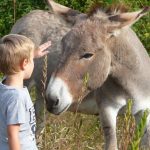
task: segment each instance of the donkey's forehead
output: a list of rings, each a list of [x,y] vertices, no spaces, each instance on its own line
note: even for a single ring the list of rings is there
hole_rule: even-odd
[[[83,48],[86,49],[91,49],[91,47],[97,49],[103,47],[104,42],[106,38],[106,27],[102,21],[98,21],[89,19],[77,25],[63,38],[62,42],[65,49],[79,49],[79,50]]]
[[[74,28],[72,28],[72,31],[78,34],[92,33],[96,34],[98,31],[98,33],[103,33],[103,35],[106,30],[106,28],[110,22],[109,21],[107,18],[102,18],[100,19],[96,17],[91,17],[89,18],[84,21],[83,21],[80,23],[74,26]],[[93,32],[96,31],[97,31],[97,32]]]
[[[63,41],[69,42],[68,41],[68,39],[71,43],[71,40],[75,40],[76,38],[76,41],[80,42],[81,41],[96,40],[96,39],[99,40],[104,38],[105,35],[106,37],[107,32],[107,28],[108,22],[105,20],[99,20],[99,19],[97,20],[94,18],[90,19],[87,19],[87,20],[80,23],[74,26],[70,31],[63,39]]]

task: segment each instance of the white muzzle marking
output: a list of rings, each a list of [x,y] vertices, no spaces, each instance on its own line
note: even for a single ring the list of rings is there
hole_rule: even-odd
[[[56,100],[58,99],[59,101],[57,106],[56,106],[58,110],[58,112],[63,112],[67,110],[72,103],[72,99],[73,99],[71,94],[70,93],[67,85],[61,78],[57,78],[56,76],[56,78],[52,76],[49,83],[47,88],[46,95],[49,95],[51,99]]]

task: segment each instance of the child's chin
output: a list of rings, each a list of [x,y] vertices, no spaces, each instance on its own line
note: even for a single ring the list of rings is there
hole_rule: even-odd
[[[30,78],[31,76],[30,74],[29,76],[25,76],[24,79],[25,80]]]

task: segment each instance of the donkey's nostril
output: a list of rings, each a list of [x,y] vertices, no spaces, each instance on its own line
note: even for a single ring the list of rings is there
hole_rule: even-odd
[[[55,105],[56,107],[59,103],[59,99],[56,99]]]

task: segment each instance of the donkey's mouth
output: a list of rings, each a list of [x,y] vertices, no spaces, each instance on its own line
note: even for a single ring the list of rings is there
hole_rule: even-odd
[[[53,109],[52,113],[56,115],[59,115],[67,111],[70,106],[70,104],[67,105],[67,106],[60,110],[61,109],[57,108]]]

